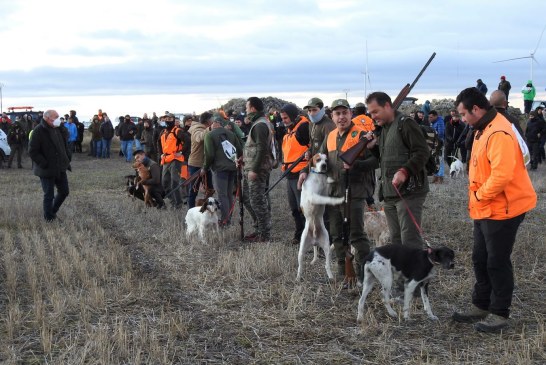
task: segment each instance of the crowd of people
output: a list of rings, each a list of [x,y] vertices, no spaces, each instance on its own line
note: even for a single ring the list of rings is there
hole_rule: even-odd
[[[420,232],[423,208],[431,183],[444,183],[443,161],[429,183],[426,164],[431,153],[422,126],[433,128],[442,144],[443,158],[448,165],[456,157],[467,163],[471,183],[469,187],[469,212],[474,221],[474,246],[473,261],[476,277],[471,309],[454,314],[454,319],[462,322],[480,320],[477,328],[488,332],[506,327],[513,288],[510,254],[518,227],[527,212],[536,205],[536,197],[523,158],[517,134],[524,136],[532,151],[531,170],[544,159],[543,140],[546,134],[542,106],[530,112],[526,132],[507,112],[506,92],[500,89],[492,93],[490,101],[478,87],[462,90],[448,116],[442,116],[427,103],[407,116],[394,108],[390,96],[382,92],[374,92],[352,108],[345,99],[334,100],[329,107],[319,97],[312,97],[301,111],[294,103],[266,111],[262,98],[248,97],[244,111],[213,110],[197,116],[187,115],[180,119],[168,111],[158,118],[154,112],[151,119],[145,114],[135,122],[128,114],[120,118],[115,128],[107,114],[99,110],[88,129],[91,133],[90,155],[96,158],[111,158],[111,140],[117,136],[120,141],[120,155],[128,162],[138,161],[150,171],[150,178],[139,183],[150,187],[154,204],[158,209],[194,207],[199,189],[206,195],[216,194],[221,204],[220,226],[230,226],[236,195],[240,194],[255,231],[243,237],[246,242],[268,242],[271,238],[271,204],[268,192],[271,171],[279,166],[286,176],[285,192],[294,222],[293,244],[298,244],[306,221],[299,207],[302,185],[310,172],[308,162],[315,153],[328,155],[328,195],[339,197],[348,195],[347,206],[333,206],[326,209],[324,220],[338,260],[338,275],[345,273],[345,252],[350,244],[355,250],[355,270],[358,274],[372,245],[364,229],[364,211],[377,209],[374,197],[376,191],[385,213],[392,243],[424,248],[425,244]],[[74,110],[62,118],[55,110],[47,110],[27,139],[28,132],[19,122],[10,126],[8,133],[14,145],[26,139],[35,174],[40,177],[44,196],[44,218],[48,221],[57,220],[57,212],[69,192],[66,171],[71,169],[72,152],[81,152],[80,124]],[[364,138],[368,140],[367,147],[350,162],[339,158]],[[350,229],[345,232],[342,223],[349,214]],[[24,148],[13,147],[14,155]],[[503,244],[491,244],[495,239]]]

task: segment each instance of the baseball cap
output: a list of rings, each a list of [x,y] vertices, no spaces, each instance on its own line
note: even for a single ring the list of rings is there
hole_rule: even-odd
[[[334,110],[339,107],[350,108],[350,106],[346,99],[338,99],[333,101],[331,106],[330,109],[333,110]]]
[[[167,112],[168,113],[164,113],[166,114],[161,117],[162,118],[168,117],[172,118],[175,118],[174,114]]]
[[[312,97],[304,108],[305,109],[309,108],[310,107],[315,107],[322,108],[324,105],[323,101],[319,98],[317,97]]]

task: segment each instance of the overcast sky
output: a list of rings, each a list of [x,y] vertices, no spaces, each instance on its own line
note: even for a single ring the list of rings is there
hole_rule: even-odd
[[[515,106],[522,104],[520,89],[530,77],[530,58],[501,63],[494,61],[527,56],[533,51],[546,24],[546,0],[509,1],[425,1],[289,0],[264,1],[110,0],[77,1],[59,0],[0,0],[0,38],[2,53],[0,68],[4,112],[9,106],[30,105],[42,110],[54,108],[63,113],[75,108],[81,117],[88,118],[100,107],[111,115],[174,112],[202,112],[234,97],[275,96],[296,102],[301,108],[311,96],[320,96],[327,104],[347,93],[351,105],[364,99],[366,64],[369,78],[366,91],[384,90],[394,97],[405,84],[412,81],[433,52],[438,54],[411,94],[420,100],[454,96],[463,88],[475,85],[478,78],[483,79],[490,91],[496,89],[502,74],[513,84],[510,101]],[[539,98],[546,99],[546,34],[535,53],[534,80]]]

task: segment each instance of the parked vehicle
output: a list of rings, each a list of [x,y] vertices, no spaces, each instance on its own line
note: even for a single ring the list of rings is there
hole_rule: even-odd
[[[11,149],[7,141],[7,137],[6,133],[2,130],[0,130],[0,158],[1,158],[5,161],[7,161],[9,156],[11,153]]]

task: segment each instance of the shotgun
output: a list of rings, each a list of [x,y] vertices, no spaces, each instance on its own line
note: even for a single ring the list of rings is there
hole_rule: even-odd
[[[434,58],[436,54],[435,51],[428,60],[415,79],[412,84],[406,84],[402,89],[392,104],[392,108],[396,111],[401,105],[405,98],[406,98]],[[367,139],[363,138],[356,144],[343,153],[339,155],[339,158],[348,165],[352,165],[356,159],[363,151],[366,147],[369,142]]]
[[[244,206],[243,201],[244,203],[243,196],[243,180],[242,165],[237,166],[237,180],[239,195],[239,213],[240,235],[240,240],[243,241],[244,237]]]
[[[310,151],[308,148],[296,161],[295,161],[288,167],[280,177],[273,185],[268,188],[264,195],[266,195],[282,180],[305,158],[306,153]]]
[[[342,228],[342,237],[343,245],[346,251],[345,258],[345,272],[344,285],[348,288],[353,288],[356,281],[356,276],[353,265],[353,256],[350,250],[350,203],[351,195],[350,188],[349,169],[345,169],[345,189],[344,214]]]

